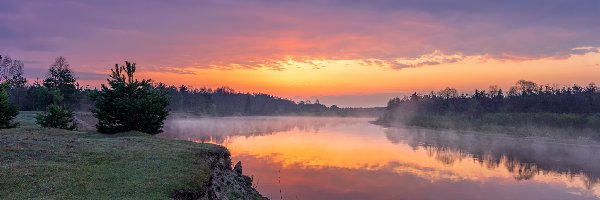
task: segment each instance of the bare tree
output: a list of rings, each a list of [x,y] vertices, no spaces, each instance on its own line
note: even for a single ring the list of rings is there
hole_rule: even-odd
[[[446,88],[438,92],[438,95],[445,99],[455,98],[458,97],[458,91],[455,89],[454,88],[446,87]]]
[[[7,82],[11,87],[24,87],[27,82],[26,78],[23,77],[24,71],[24,64],[22,61],[18,60],[14,60],[12,65],[9,69],[9,76]]]
[[[8,73],[9,69],[12,64],[12,59],[8,56],[0,56],[0,82],[3,82],[7,80],[8,78]]]
[[[13,60],[8,56],[0,56],[0,82],[5,82],[11,87],[24,87],[27,82],[27,80],[23,77],[24,71],[24,64],[22,61],[18,60]]]

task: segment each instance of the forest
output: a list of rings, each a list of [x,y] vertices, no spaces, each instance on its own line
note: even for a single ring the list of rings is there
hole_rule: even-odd
[[[539,125],[553,127],[586,128],[600,127],[600,90],[593,82],[586,86],[574,85],[567,87],[562,87],[546,85],[541,85],[531,81],[519,80],[515,85],[510,87],[506,93],[497,86],[492,86],[487,90],[476,90],[472,93],[459,93],[456,89],[448,87],[437,92],[433,92],[424,95],[416,93],[402,98],[397,97],[389,100],[384,115],[378,119],[379,123],[391,123],[400,122],[410,125],[445,128],[477,129],[486,126],[514,126]]]
[[[325,106],[316,99],[313,103],[309,100],[296,102],[292,100],[261,93],[248,93],[238,92],[228,87],[222,87],[214,89],[202,87],[198,88],[183,85],[178,86],[155,82],[155,87],[164,91],[168,92],[170,98],[169,111],[174,112],[185,113],[202,116],[243,116],[266,115],[306,115],[329,116],[376,116],[382,114],[384,108],[341,108],[335,105]],[[99,90],[97,88],[83,87],[77,82],[76,74],[72,71],[70,65],[65,57],[60,56],[50,65],[46,77],[30,82],[24,76],[24,62],[5,55],[1,57],[0,68],[0,82],[9,86],[8,91],[11,101],[23,111],[45,111],[47,106],[59,102],[63,106],[75,111],[89,111],[92,106],[91,95]]]

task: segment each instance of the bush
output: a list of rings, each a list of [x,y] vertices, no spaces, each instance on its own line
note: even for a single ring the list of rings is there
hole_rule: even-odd
[[[19,124],[14,124],[10,122],[15,118],[18,113],[18,109],[15,105],[10,102],[6,84],[0,84],[0,129],[7,128],[11,128],[16,126]]]
[[[97,128],[98,132],[105,133],[115,133],[129,131],[141,131],[150,134],[156,134],[161,132],[163,121],[167,118],[168,112],[169,98],[167,93],[161,89],[153,86],[151,80],[139,80],[132,78],[136,68],[134,63],[126,62],[126,66],[121,66],[115,65],[109,80],[109,87],[103,85],[100,91],[93,93],[91,97],[94,102],[94,106],[91,111],[98,120]]]
[[[38,114],[36,117],[36,123],[42,126],[42,127],[63,129],[72,130],[76,129],[76,125],[74,122],[73,112],[60,106],[54,104],[48,106],[46,112],[42,114]]]

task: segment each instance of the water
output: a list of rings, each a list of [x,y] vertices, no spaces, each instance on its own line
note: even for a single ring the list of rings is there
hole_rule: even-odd
[[[225,117],[221,118],[173,119],[166,122],[162,137],[220,144],[230,149],[234,163],[241,160],[246,174],[254,177],[255,187],[264,195],[272,199],[545,199],[599,199],[600,193],[600,143],[592,141],[563,140],[547,138],[523,138],[499,135],[466,133],[410,128],[386,128],[368,123],[374,119],[360,118],[309,117]]]

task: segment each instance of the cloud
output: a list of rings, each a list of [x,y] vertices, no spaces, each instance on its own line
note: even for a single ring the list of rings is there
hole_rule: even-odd
[[[48,68],[27,67],[27,64],[24,69],[26,78],[30,80],[30,83],[36,80],[37,79],[43,80],[48,74]],[[109,76],[109,74],[99,73],[95,72],[75,71],[74,70],[74,75],[76,79],[85,80],[106,80]]]
[[[600,52],[600,48],[596,47],[576,47],[571,49],[571,54],[579,54],[579,55],[583,54],[592,53],[596,53]]]
[[[109,74],[98,73],[94,72],[74,72],[76,78],[84,80],[106,80],[109,76]]]
[[[394,68],[413,67],[459,62],[462,58],[430,58],[431,52],[442,52],[446,55],[477,56],[483,55],[499,59],[513,59],[564,58],[571,55],[598,51],[581,47],[600,47],[599,1],[592,0],[522,1],[486,1],[464,0],[453,1],[381,0],[324,0],[288,1],[254,0],[242,1],[236,0],[178,1],[174,2],[134,0],[128,1],[28,1],[6,0],[0,10],[0,51],[15,55],[27,55],[26,60],[64,55],[76,66],[88,65],[85,70],[98,70],[124,60],[134,60],[142,64],[151,65],[153,69],[176,73],[193,73],[189,68],[251,69],[264,68],[275,70],[285,70],[288,61],[307,62],[315,60],[357,60],[370,65],[383,64]]]
[[[197,74],[192,70],[186,69],[185,67],[171,66],[156,66],[154,67],[143,67],[144,71],[157,72],[172,73],[177,74],[181,74],[192,75]]]
[[[438,51],[435,51],[429,54],[425,54],[415,58],[403,58],[394,60],[390,65],[394,68],[399,69],[409,67],[415,67],[430,66],[444,64],[460,62],[466,58],[465,56],[460,54],[448,55],[442,53]]]

